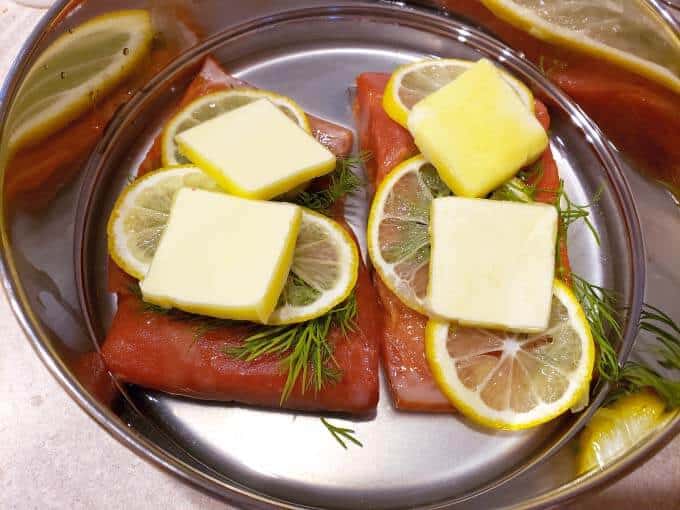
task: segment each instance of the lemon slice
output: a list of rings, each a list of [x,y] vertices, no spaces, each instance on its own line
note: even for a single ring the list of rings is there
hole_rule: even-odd
[[[611,405],[598,409],[580,435],[579,440],[578,467],[580,475],[596,467],[603,468],[622,454],[631,449],[650,434],[666,423],[674,414],[665,412],[665,403],[654,393],[650,391],[643,391],[625,395]]]
[[[269,100],[307,132],[311,134],[311,129],[306,115],[300,106],[293,100],[270,91],[246,88],[235,88],[209,94],[201,97],[190,103],[175,115],[167,124],[162,135],[162,159],[164,166],[190,164],[189,160],[180,153],[175,142],[175,136],[180,133],[224,113],[257,100],[265,98]]]
[[[347,232],[339,223],[307,209],[303,209],[302,220],[295,248],[292,266],[286,284],[273,313],[267,321],[271,324],[287,324],[305,321],[324,315],[348,296],[356,284],[359,260],[356,245]],[[167,222],[175,194],[183,187],[191,187],[215,191],[222,191],[212,179],[198,168],[191,166],[181,166],[152,172],[133,182],[120,196],[116,202],[108,224],[108,243],[110,255],[123,270],[137,279],[143,279],[147,272]]]
[[[440,388],[457,409],[476,422],[497,429],[524,429],[544,423],[560,415],[580,401],[584,392],[588,391],[594,363],[594,345],[589,326],[582,309],[573,293],[562,282],[555,280],[549,328],[541,334],[523,335],[494,330],[458,327],[452,324],[430,320],[426,328],[426,355],[434,377]]]
[[[416,156],[397,166],[386,176],[376,191],[369,215],[367,235],[368,250],[372,262],[382,280],[387,286],[404,304],[421,313],[425,313],[424,302],[426,295],[429,276],[430,245],[429,236],[430,205],[434,198],[451,195],[450,191],[439,177],[435,168],[421,156]]]
[[[482,0],[483,4],[500,18],[542,40],[576,49],[613,62],[631,71],[656,81],[675,91],[680,93],[680,39],[649,3],[643,0],[608,0],[604,2],[595,2],[588,0],[565,1],[561,0]]]
[[[347,298],[356,284],[359,258],[356,245],[347,232],[340,224],[324,216],[303,208],[302,221],[295,248],[292,266],[285,286],[275,310],[268,320],[268,324],[288,324],[306,321],[323,315]]]
[[[198,168],[191,166],[168,168],[148,173],[128,186],[116,201],[107,227],[109,253],[119,267],[137,279],[144,279],[167,222],[175,194],[180,189],[187,186],[214,191],[220,190],[216,183]]]
[[[60,129],[95,104],[97,98],[105,94],[127,77],[142,61],[150,51],[153,32],[150,15],[146,10],[125,10],[102,15],[80,25],[60,36],[42,53],[28,73],[18,95],[11,115],[12,135],[9,142],[14,151],[24,145],[35,143]]]
[[[452,81],[476,62],[456,59],[431,59],[401,66],[393,73],[386,87],[383,97],[383,107],[388,115],[396,122],[406,128],[409,113],[412,107],[419,101]],[[516,92],[523,102],[533,111],[534,106],[533,93],[520,81],[503,71],[502,75]]]

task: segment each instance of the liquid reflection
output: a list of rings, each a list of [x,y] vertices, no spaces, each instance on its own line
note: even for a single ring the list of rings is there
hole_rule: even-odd
[[[37,58],[19,87],[5,126],[0,160],[3,165],[5,234],[10,240],[13,267],[22,274],[23,290],[50,348],[57,352],[79,382],[105,405],[110,405],[117,392],[102,360],[83,325],[84,319],[78,303],[73,255],[73,208],[78,198],[78,181],[88,159],[116,113],[139,90],[184,50],[197,42],[201,35],[188,11],[173,6],[93,15],[89,1],[71,1],[57,20],[64,35],[54,37]]]

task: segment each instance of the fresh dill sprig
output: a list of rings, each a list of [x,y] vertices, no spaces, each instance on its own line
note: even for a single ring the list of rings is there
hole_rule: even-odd
[[[521,202],[524,203],[530,203],[535,201],[536,187],[529,184],[519,177],[514,177],[503,184],[493,192],[490,198],[495,200]]]
[[[635,361],[629,361],[621,368],[616,355],[615,344],[621,337],[622,331],[618,318],[616,303],[617,296],[613,291],[597,286],[574,274],[572,275],[575,294],[582,306],[591,328],[592,335],[599,349],[599,356],[597,364],[599,374],[604,379],[614,384],[614,390],[607,401],[610,402],[625,394],[636,392],[643,388],[652,388],[665,400],[668,407],[673,408],[680,407],[680,379],[672,379],[665,376],[651,366]],[[666,313],[655,307],[644,304],[638,330],[653,333],[659,345],[655,350],[656,361],[666,369],[680,371],[680,328]]]
[[[324,417],[319,418],[323,424],[337,442],[346,450],[348,447],[345,441],[349,441],[360,447],[363,447],[363,445],[354,435],[356,434],[353,429],[345,428],[336,426],[327,421]]]
[[[577,204],[572,201],[566,192],[564,185],[564,181],[560,179],[560,183],[556,194],[557,198],[556,203],[558,210],[561,228],[557,230],[562,233],[557,235],[565,235],[572,224],[579,220],[583,220],[599,246],[601,242],[600,236],[590,218],[590,208],[600,200],[603,190],[602,186],[597,190],[588,204]]]
[[[370,157],[369,152],[363,152],[358,155],[339,158],[337,164],[336,169],[330,174],[330,182],[327,188],[321,190],[311,191],[304,191],[297,195],[293,201],[297,204],[308,208],[323,214],[329,214],[331,207],[339,200],[363,186],[363,179],[354,171],[365,163]]]
[[[226,327],[232,327],[238,325],[245,325],[245,322],[228,319],[220,319],[186,312],[172,308],[166,308],[144,301],[139,285],[136,283],[129,286],[129,291],[138,298],[143,311],[165,316],[173,320],[192,324],[196,340],[207,332]]]
[[[228,355],[248,362],[267,354],[287,355],[281,360],[281,368],[287,375],[280,401],[282,403],[289,397],[296,383],[300,380],[303,393],[311,388],[318,393],[326,384],[337,382],[343,377],[333,357],[333,346],[329,340],[329,333],[333,327],[338,327],[345,336],[355,328],[355,321],[357,314],[356,294],[352,293],[349,298],[325,315],[302,323],[282,326],[256,326],[253,332],[239,346],[227,346],[224,351]]]
[[[602,186],[597,190],[589,203],[583,205],[574,203],[570,198],[565,190],[564,181],[560,179],[558,188],[555,192],[555,203],[558,213],[558,219],[559,223],[557,231],[556,249],[556,274],[563,276],[571,273],[563,266],[563,258],[561,254],[561,247],[562,243],[566,243],[569,227],[577,221],[583,220],[598,246],[602,243],[598,232],[590,218],[590,208],[599,201],[602,193]]]
[[[525,169],[520,171],[516,176],[506,182],[498,188],[491,194],[490,198],[496,200],[513,201],[517,202],[530,203],[535,201],[536,194],[539,190],[535,183],[540,182],[544,171],[542,161],[539,159],[536,163]]]
[[[668,408],[676,408],[680,407],[680,380],[673,380],[665,377],[652,368],[634,361],[630,361],[626,363],[621,372],[621,378],[619,390],[614,396],[618,396],[622,393],[633,393],[645,388],[652,388],[665,400]]]
[[[671,370],[680,370],[680,328],[666,313],[651,305],[646,305],[641,314],[640,329],[654,334],[659,345],[654,353],[661,359],[660,364],[665,368]]]
[[[305,280],[300,277],[291,270],[289,274],[283,290],[279,298],[279,305],[292,304],[299,306],[306,306],[316,301],[321,294],[321,292],[308,284]]]
[[[620,338],[622,331],[618,318],[618,313],[616,307],[616,296],[613,291],[593,284],[573,273],[572,278],[574,292],[583,309],[590,326],[592,335],[599,350],[599,357],[597,361],[597,365],[600,376],[609,381],[617,381],[620,377],[620,368],[615,348],[610,339],[610,335]]]

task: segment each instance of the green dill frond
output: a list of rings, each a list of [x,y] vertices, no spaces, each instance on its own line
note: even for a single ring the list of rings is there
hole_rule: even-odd
[[[621,374],[621,386],[624,393],[632,393],[640,390],[643,388],[653,388],[666,402],[667,407],[672,408],[676,408],[680,407],[680,380],[675,380],[669,379],[660,374],[655,370],[638,362],[630,361],[625,364]]]
[[[339,200],[352,193],[362,187],[364,183],[362,179],[356,171],[361,166],[371,158],[369,152],[363,152],[358,155],[338,159],[336,168],[330,175],[330,183],[326,189],[314,191],[303,191],[294,199],[294,203],[324,214],[329,214],[331,207]]]
[[[538,190],[536,184],[530,184],[530,182],[540,182],[544,171],[542,162],[540,159],[529,167],[520,171],[516,176],[509,180],[498,188],[491,194],[490,198],[496,200],[501,200],[528,203],[534,202],[536,194]]]
[[[608,399],[607,404],[624,395],[638,391],[644,388],[652,388],[664,399],[670,408],[680,407],[680,378],[673,379],[665,376],[652,367],[637,361],[629,361],[621,368],[616,353],[616,345],[621,339],[622,329],[618,319],[617,295],[612,291],[593,284],[574,273],[573,278],[574,291],[583,308],[599,351],[597,363],[598,372],[603,379],[614,383],[614,390]],[[666,369],[680,371],[680,328],[666,313],[655,307],[644,304],[638,329],[653,334],[658,344],[655,349],[656,361]]]
[[[306,306],[316,301],[322,292],[312,287],[304,280],[292,271],[290,271],[286,283],[278,301],[278,306],[282,306],[287,303],[297,306]]]
[[[528,203],[534,202],[536,187],[527,183],[518,177],[514,177],[502,185],[493,192],[490,197],[492,200],[509,201]]]
[[[620,368],[614,343],[609,338],[619,339],[622,333],[622,329],[618,319],[618,312],[616,307],[617,297],[613,291],[593,284],[576,274],[572,274],[574,292],[583,309],[590,326],[592,335],[599,349],[599,357],[597,361],[598,372],[602,378],[611,381],[617,381],[620,377]]]
[[[560,179],[560,183],[557,194],[556,206],[558,210],[561,226],[562,235],[566,235],[569,227],[578,220],[583,220],[593,236],[598,246],[601,242],[600,236],[590,218],[590,208],[599,202],[603,191],[602,187],[598,188],[590,202],[586,204],[580,205],[573,202],[568,195],[564,187],[564,181]]]
[[[529,167],[522,170],[518,173],[518,177],[527,184],[531,182],[533,183],[537,183],[541,181],[544,173],[544,167],[542,159],[538,159],[536,162]],[[536,185],[534,184],[531,184],[535,191]]]
[[[165,308],[145,301],[144,302],[142,293],[138,283],[134,282],[127,287],[131,294],[138,298],[143,311],[150,312],[162,315],[171,315],[177,311],[169,308]]]
[[[648,332],[654,335],[658,343],[655,353],[659,360],[660,365],[669,370],[680,370],[680,328],[666,313],[651,305],[645,305],[641,315],[640,329]]]
[[[348,449],[347,443],[344,441],[349,441],[360,447],[363,447],[363,445],[355,436],[356,432],[352,429],[346,428],[336,426],[327,421],[324,417],[319,418],[323,424],[333,437],[344,449]]]
[[[267,354],[286,355],[281,361],[281,368],[287,375],[281,397],[281,404],[289,397],[296,383],[300,381],[303,392],[312,389],[316,392],[320,391],[326,384],[338,382],[342,376],[333,357],[333,346],[330,342],[328,336],[333,327],[338,327],[345,336],[356,327],[357,306],[355,294],[352,293],[349,298],[325,315],[299,324],[276,326],[255,326],[252,334],[245,339],[241,345],[225,347],[225,354],[248,362]]]
[[[429,164],[422,167],[419,172],[420,177],[431,194],[433,198],[439,198],[453,195],[453,194],[449,187],[444,182],[439,175],[436,169],[431,165]],[[429,214],[429,207],[426,212]]]
[[[138,298],[143,311],[146,312],[165,316],[176,321],[192,324],[195,336],[197,340],[207,332],[227,327],[248,324],[242,321],[215,318],[186,312],[172,308],[165,308],[151,303],[145,302],[138,284],[134,283],[128,287],[131,293]]]

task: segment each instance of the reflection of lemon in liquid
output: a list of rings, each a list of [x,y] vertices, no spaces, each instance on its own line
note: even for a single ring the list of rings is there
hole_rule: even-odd
[[[60,129],[86,111],[100,97],[116,86],[134,70],[150,50],[153,33],[150,14],[143,10],[126,10],[101,15],[76,27],[61,35],[42,53],[28,73],[19,91],[11,113],[10,121],[12,128],[10,145],[14,150],[26,145],[34,144]]]
[[[644,76],[680,93],[680,39],[646,0],[570,0],[482,0],[483,4],[500,18],[542,40],[575,49],[613,62],[631,71]]]

